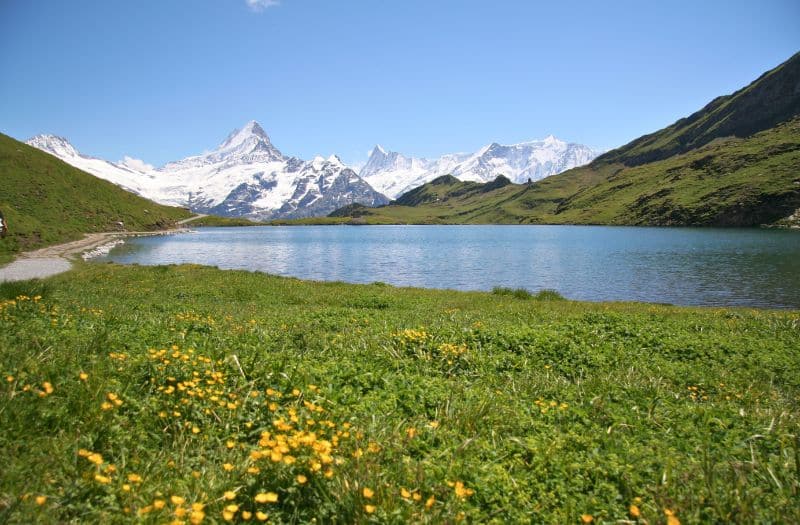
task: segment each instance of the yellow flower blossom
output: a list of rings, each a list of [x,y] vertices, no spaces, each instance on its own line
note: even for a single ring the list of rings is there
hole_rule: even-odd
[[[296,481],[300,484],[304,484],[307,482],[307,478],[306,476],[302,474],[298,474],[296,477]]]
[[[223,494],[223,498],[226,500],[231,500],[235,499],[237,495],[236,492],[232,491],[227,491]]]
[[[175,505],[183,505],[185,502],[185,498],[180,496],[174,495],[170,496],[170,501]]]
[[[370,499],[374,496],[374,492],[371,488],[364,487],[362,491],[363,496],[368,499]]]
[[[259,503],[274,503],[278,501],[278,495],[273,492],[268,492],[266,493],[259,493],[254,497],[255,501]]]
[[[594,517],[591,515],[587,514],[583,514],[582,513],[581,518],[582,523],[587,524],[591,523],[594,521]]]
[[[364,509],[366,513],[371,514],[375,512],[376,508],[374,505],[368,504],[364,506]]]
[[[454,487],[455,495],[460,498],[464,499],[474,494],[474,490],[466,487],[461,481],[456,481]]]
[[[256,518],[260,521],[266,521],[268,518],[268,514],[265,513],[261,511],[257,511],[259,512],[256,512]]]
[[[45,504],[47,500],[47,496],[41,495],[40,495],[35,498],[35,500],[36,504],[40,506],[44,505]]]

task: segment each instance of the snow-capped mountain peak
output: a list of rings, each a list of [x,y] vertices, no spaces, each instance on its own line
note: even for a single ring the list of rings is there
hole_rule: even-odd
[[[449,154],[433,160],[421,158],[406,157],[396,152],[387,152],[379,146],[375,147],[359,175],[379,191],[391,198],[395,198],[412,189],[443,175],[452,175],[462,180],[488,182],[502,174],[517,183],[540,179],[589,162],[599,154],[584,145],[568,143],[549,134],[545,139],[508,145],[493,142],[481,148],[473,154]]]
[[[326,158],[319,156],[310,161],[284,156],[271,142],[268,135],[257,122],[252,121],[235,130],[213,151],[169,163],[157,169],[143,161],[126,156],[117,164],[82,155],[65,139],[42,134],[29,140],[29,144],[54,155],[76,167],[160,203],[190,207],[193,211],[230,216],[245,216],[258,219],[303,217],[324,215],[354,202],[374,206],[388,203],[388,199],[376,191],[335,155]]]
[[[68,140],[62,137],[50,134],[41,134],[33,137],[27,141],[28,144],[39,149],[47,152],[59,157],[65,156],[72,157],[80,157],[80,154]]]
[[[216,150],[228,150],[237,148],[248,141],[253,142],[253,138],[256,141],[262,141],[266,143],[271,144],[269,137],[257,121],[251,120],[245,124],[242,128],[232,131],[221,145]]]

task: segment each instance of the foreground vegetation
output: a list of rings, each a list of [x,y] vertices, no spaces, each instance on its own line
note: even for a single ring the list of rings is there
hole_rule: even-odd
[[[194,266],[134,267],[86,265],[49,281],[0,284],[0,522],[214,522],[239,521],[364,523],[368,522],[705,523],[790,523],[800,521],[800,442],[798,435],[800,388],[800,312],[681,308],[639,304],[593,304],[565,301],[552,291],[536,295],[498,287],[493,293],[468,293],[312,282]]]
[[[10,261],[16,253],[54,244],[82,238],[85,233],[126,229],[130,231],[148,231],[169,228],[179,220],[191,217],[192,213],[185,209],[159,205],[126,191],[111,183],[97,178],[69,165],[53,156],[0,133],[0,208],[9,224],[8,236],[0,240],[0,264]]]

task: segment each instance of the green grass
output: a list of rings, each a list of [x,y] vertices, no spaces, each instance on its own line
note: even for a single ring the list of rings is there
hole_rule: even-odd
[[[188,226],[193,227],[231,227],[254,226],[264,225],[265,223],[258,222],[243,218],[235,218],[210,215],[196,219],[188,223]]]
[[[800,521],[800,412],[800,312],[685,308],[640,304],[598,304],[518,298],[515,293],[470,293],[314,282],[194,266],[155,267],[79,264],[75,270],[45,282],[0,284],[0,521],[15,523],[56,522],[165,522],[201,502],[206,522],[221,522],[227,505],[239,505],[231,519],[242,520],[245,512],[266,512],[274,523],[319,522],[490,522],[581,523],[582,514],[599,523],[664,523],[669,510],[683,523],[795,523]]]
[[[10,261],[16,253],[71,240],[80,239],[84,233],[117,230],[120,220],[129,231],[155,230],[173,226],[177,220],[190,217],[191,213],[184,209],[159,205],[79,170],[50,155],[0,133],[0,207],[9,225],[8,235],[0,241],[0,264]]]

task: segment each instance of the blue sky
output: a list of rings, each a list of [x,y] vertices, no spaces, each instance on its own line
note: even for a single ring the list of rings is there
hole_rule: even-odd
[[[351,0],[200,0],[118,1],[0,0],[0,131],[22,140],[43,131],[67,137],[81,151],[115,161],[128,154],[156,165],[214,148],[232,129],[256,118],[284,153],[306,158],[337,153],[348,163],[364,162],[374,143],[412,155],[429,156],[476,149],[490,142],[512,143],[552,135],[601,148],[615,147],[691,113],[718,95],[733,92],[800,50],[800,3],[795,0],[723,1],[591,1]]]

